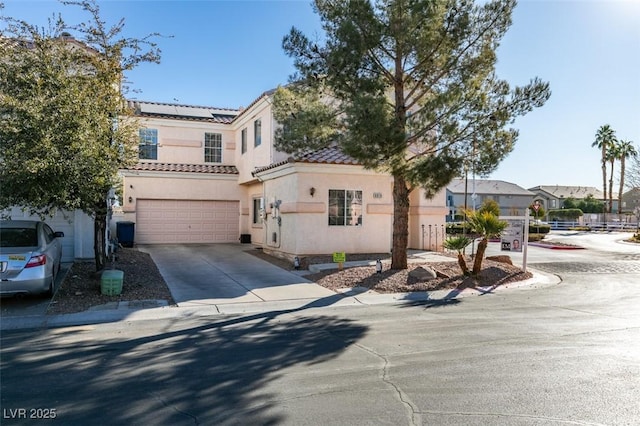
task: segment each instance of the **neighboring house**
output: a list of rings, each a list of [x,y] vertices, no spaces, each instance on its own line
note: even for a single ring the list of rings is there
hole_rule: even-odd
[[[93,236],[94,222],[92,218],[79,210],[72,212],[58,212],[52,217],[45,217],[44,221],[48,223],[55,232],[59,231],[64,232],[64,238],[62,238],[62,262],[71,262],[75,259],[94,259]],[[29,214],[17,206],[3,213],[13,220],[42,220],[39,216]]]
[[[139,244],[182,243],[251,242],[274,254],[291,259],[296,256],[337,252],[389,252],[392,246],[393,201],[391,176],[366,170],[336,148],[329,148],[296,157],[277,151],[274,146],[274,132],[277,125],[272,116],[271,92],[265,92],[246,109],[238,110],[130,101],[142,126],[138,164],[121,172],[123,179],[122,215],[117,219],[135,222],[135,242]],[[409,247],[436,250],[441,247],[446,213],[444,191],[428,200],[422,190],[415,190],[411,195],[409,226]]]
[[[454,179],[446,188],[447,205],[448,209],[447,221],[455,221],[457,216],[462,216],[465,205],[470,210],[479,208],[485,200],[493,200],[497,202],[500,207],[500,214],[504,216],[524,216],[526,209],[532,204],[535,194],[513,183],[507,182],[501,180],[471,179]]]
[[[638,218],[640,218],[640,187],[636,187],[624,193],[622,197],[622,212],[634,214]]]
[[[578,186],[546,185],[542,185],[528,189],[535,194],[535,201],[539,202],[546,211],[556,209],[560,209],[564,207],[564,201],[569,198],[579,201],[591,196],[597,200],[607,202],[605,197],[601,191],[594,187]],[[613,210],[617,212],[617,200],[613,201]]]

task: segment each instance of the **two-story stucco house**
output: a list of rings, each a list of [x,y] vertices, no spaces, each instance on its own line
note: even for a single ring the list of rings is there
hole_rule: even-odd
[[[564,201],[571,198],[575,201],[580,201],[585,199],[590,196],[597,200],[607,203],[607,198],[602,191],[594,187],[582,186],[552,185],[539,185],[528,190],[535,194],[535,200],[541,204],[546,210],[559,209],[564,208]],[[614,212],[617,208],[617,200],[613,200]]]
[[[500,207],[500,211],[501,215],[508,216],[525,215],[526,209],[532,204],[535,194],[513,183],[498,180],[478,179],[455,179],[447,186],[446,191],[448,212],[447,221],[455,221],[457,216],[461,216],[465,206],[469,209],[479,208],[485,200],[493,200],[497,202]]]
[[[296,256],[337,252],[389,252],[392,246],[393,201],[391,176],[364,169],[354,160],[333,147],[295,157],[274,149],[274,131],[277,125],[272,115],[271,92],[265,92],[247,108],[238,110],[130,101],[141,124],[138,164],[121,172],[123,180],[122,220],[135,222],[135,242],[139,244],[251,242],[274,254],[290,259]],[[415,190],[411,195],[409,247],[436,250],[441,246],[443,235],[425,235],[428,231],[444,233],[445,191],[428,200],[422,190]]]

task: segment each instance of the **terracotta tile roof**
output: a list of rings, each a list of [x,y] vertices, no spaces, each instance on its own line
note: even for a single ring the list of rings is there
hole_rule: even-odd
[[[174,172],[192,173],[213,174],[238,174],[238,170],[235,166],[227,165],[203,164],[186,164],[166,163],[144,162],[140,162],[135,165],[128,168],[126,170],[145,171]]]
[[[343,152],[337,147],[333,146],[307,153],[295,159],[298,162],[332,164],[338,164],[359,165],[358,161]]]
[[[177,104],[129,100],[127,100],[128,106],[133,110],[135,115],[139,117],[159,118],[209,122],[225,124],[230,124],[241,111],[235,109],[209,107],[205,106],[185,105]]]
[[[308,163],[331,164],[356,165],[360,165],[357,160],[344,153],[337,146],[330,146],[332,147],[323,148],[319,150],[313,151],[294,157],[289,157],[289,159],[263,167],[257,168],[252,172],[252,175],[290,163]]]

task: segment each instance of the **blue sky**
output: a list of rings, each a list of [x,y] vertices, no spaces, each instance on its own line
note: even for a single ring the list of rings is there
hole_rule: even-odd
[[[515,85],[527,84],[535,76],[551,83],[552,96],[545,106],[516,121],[520,136],[515,149],[491,177],[512,182],[527,188],[539,185],[573,185],[601,187],[600,152],[591,146],[598,126],[609,124],[615,129],[619,138],[631,140],[640,148],[640,0],[520,0],[513,16],[513,24],[498,51],[498,75]],[[130,93],[129,97],[143,100],[234,108],[248,105],[263,92],[286,82],[293,69],[292,60],[285,55],[281,47],[282,38],[293,25],[309,35],[320,32],[319,21],[308,0],[210,1],[105,0],[100,2],[102,16],[109,24],[125,18],[125,35],[139,38],[156,31],[167,37],[157,39],[162,51],[162,64],[144,64],[127,76],[138,93]],[[53,0],[0,0],[6,4],[2,14],[43,26],[54,11],[60,11],[69,23],[81,22],[88,18],[76,7],[64,6]]]

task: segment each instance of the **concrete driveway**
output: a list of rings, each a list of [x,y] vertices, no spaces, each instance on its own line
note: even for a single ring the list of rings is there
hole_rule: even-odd
[[[335,293],[292,273],[247,253],[248,250],[254,250],[253,246],[238,244],[171,244],[169,245],[152,245],[138,246],[139,250],[150,254],[167,284],[176,303],[180,306],[216,305],[234,303],[274,301],[297,299],[314,299],[335,296]]]

